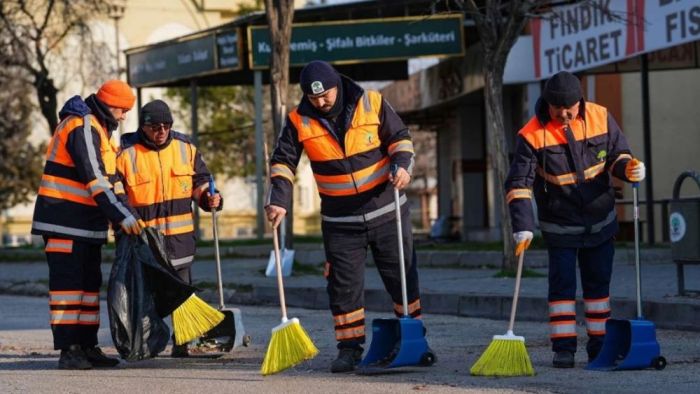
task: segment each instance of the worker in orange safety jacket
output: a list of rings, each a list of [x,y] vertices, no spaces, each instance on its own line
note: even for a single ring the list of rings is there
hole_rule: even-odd
[[[579,79],[567,72],[559,72],[547,81],[542,96],[536,104],[536,113],[518,133],[513,160],[505,184],[506,199],[509,205],[517,255],[524,252],[532,240],[535,227],[532,198],[536,201],[540,229],[547,245],[549,257],[549,315],[554,367],[569,368],[574,366],[577,346],[575,298],[576,294],[576,264],[578,260],[581,277],[588,342],[586,347],[589,362],[593,360],[601,349],[605,332],[605,323],[611,314],[609,292],[614,252],[613,239],[618,229],[615,208],[615,195],[612,183],[612,176],[627,182],[641,182],[645,176],[645,165],[632,157],[625,137],[609,111],[604,107],[584,100]]]
[[[31,233],[43,236],[49,271],[49,293],[50,321],[55,349],[61,350],[58,367],[62,369],[89,369],[93,367],[112,367],[118,365],[118,360],[106,356],[97,345],[97,334],[100,322],[99,293],[102,281],[101,266],[101,247],[107,240],[108,222],[116,223],[125,233],[138,234],[141,228],[135,217],[116,193],[122,186],[115,177],[117,149],[110,136],[134,104],[135,97],[129,85],[119,80],[110,80],[103,84],[97,92],[84,100],[79,96],[74,96],[66,102],[59,114],[60,121],[48,145],[45,165],[35,206]]]
[[[210,173],[197,148],[187,136],[172,129],[173,119],[169,106],[163,100],[153,100],[141,108],[140,127],[136,132],[124,134],[121,139],[121,151],[117,158],[117,173],[123,184],[129,204],[133,209],[136,217],[142,220],[146,226],[158,228],[164,235],[164,246],[173,267],[184,282],[191,283],[191,268],[195,252],[195,232],[192,207],[192,201],[207,212],[213,209],[221,210],[224,204],[218,191],[211,197],[208,189]],[[187,344],[176,345],[174,340],[171,355],[175,357],[188,357]]]
[[[409,184],[414,161],[413,144],[407,127],[379,92],[365,90],[350,79],[341,75],[327,62],[313,61],[304,67],[300,75],[300,86],[304,94],[299,105],[289,113],[271,158],[271,189],[266,213],[276,229],[291,206],[295,172],[303,151],[308,155],[321,199],[322,230],[326,257],[327,288],[339,351],[338,357],[330,363],[331,372],[351,372],[361,359],[365,340],[364,267],[369,247],[385,286],[392,299],[396,316],[403,316],[395,209],[393,187],[402,190]],[[400,203],[403,229],[403,243],[406,259],[408,314],[416,319],[421,316],[418,276],[406,195],[401,191]],[[390,173],[391,164],[399,166],[395,175]]]

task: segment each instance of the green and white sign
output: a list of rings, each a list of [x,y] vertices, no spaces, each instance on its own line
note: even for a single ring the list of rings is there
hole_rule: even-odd
[[[380,19],[334,22],[293,24],[290,46],[290,65],[302,65],[314,60],[323,60],[337,64],[408,59],[417,57],[434,56],[443,57],[464,55],[463,19],[461,14],[451,15]],[[250,26],[248,32],[249,66],[253,69],[269,68],[271,49],[268,26]]]
[[[153,47],[146,50],[127,53],[129,83],[135,86],[145,86],[223,70],[232,70],[241,69],[239,37],[238,30],[230,30],[214,31]]]

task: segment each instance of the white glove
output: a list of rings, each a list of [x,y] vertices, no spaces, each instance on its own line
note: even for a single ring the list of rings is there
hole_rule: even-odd
[[[527,250],[533,238],[533,233],[530,231],[521,231],[513,233],[513,238],[516,244],[515,256],[518,256],[526,250]]]
[[[124,233],[133,235],[137,235],[141,233],[143,227],[136,218],[132,214],[123,220],[120,225]]]
[[[636,183],[640,182],[645,179],[645,172],[646,174],[645,166],[643,162],[637,159],[632,159],[627,162],[625,169],[625,174],[629,181]]]

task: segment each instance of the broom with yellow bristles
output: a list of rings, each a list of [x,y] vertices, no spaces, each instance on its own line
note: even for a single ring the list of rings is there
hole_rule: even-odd
[[[269,375],[282,371],[295,365],[305,360],[315,357],[319,351],[310,338],[302,326],[297,318],[288,319],[287,314],[282,275],[279,241],[276,226],[273,230],[273,238],[275,262],[282,318],[282,323],[272,329],[272,334],[263,363],[261,367],[261,375]]]
[[[518,299],[524,256],[524,247],[519,252],[514,295],[513,297],[510,318],[508,329],[506,335],[495,335],[491,343],[472,367],[470,371],[471,375],[482,376],[498,376],[502,377],[515,376],[533,376],[535,373],[525,346],[524,336],[514,336],[513,331],[516,310]]]
[[[155,295],[156,307],[161,316],[172,315],[174,336],[176,345],[182,345],[200,337],[217,325],[224,319],[224,315],[219,311],[205,302],[195,294],[196,288],[181,280],[172,265],[163,246],[163,235],[155,228],[142,225],[144,229],[141,235],[142,239],[148,244],[152,255],[158,263],[161,269],[157,270],[149,270],[151,281]]]
[[[182,345],[200,337],[218,325],[224,318],[224,314],[211,306],[193,293],[189,298],[173,311],[172,315],[174,336],[177,345]]]

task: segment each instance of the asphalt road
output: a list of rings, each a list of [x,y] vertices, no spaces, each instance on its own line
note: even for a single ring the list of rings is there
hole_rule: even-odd
[[[468,369],[490,342],[492,335],[503,333],[506,322],[442,315],[425,315],[430,345],[437,353],[438,361],[433,367],[419,367],[394,370],[382,375],[329,374],[327,367],[336,354],[332,333],[332,320],[326,311],[290,309],[289,316],[298,318],[321,351],[317,357],[294,368],[272,376],[262,377],[258,372],[270,335],[270,329],[279,323],[279,308],[246,306],[242,307],[245,327],[252,338],[251,347],[239,348],[219,359],[173,359],[166,356],[139,362],[123,362],[115,369],[80,371],[62,371],[56,369],[58,352],[53,350],[51,333],[48,327],[48,308],[46,299],[37,297],[0,296],[0,393],[116,393],[120,392],[207,393],[231,392],[250,393],[397,393],[421,392],[432,393],[477,392],[509,393],[514,392],[596,392],[634,393],[651,392],[696,393],[700,384],[700,333],[663,330],[656,332],[664,354],[670,365],[663,371],[650,370],[611,372],[596,372],[583,369],[585,352],[581,347],[576,368],[567,370],[550,368],[551,356],[545,323],[525,322],[516,324],[516,334],[524,335],[537,375],[533,377],[506,378],[498,379],[469,376]],[[100,341],[107,354],[114,354],[103,302],[102,328],[100,332]],[[369,312],[368,320],[385,316]],[[585,334],[580,326],[580,337]]]

